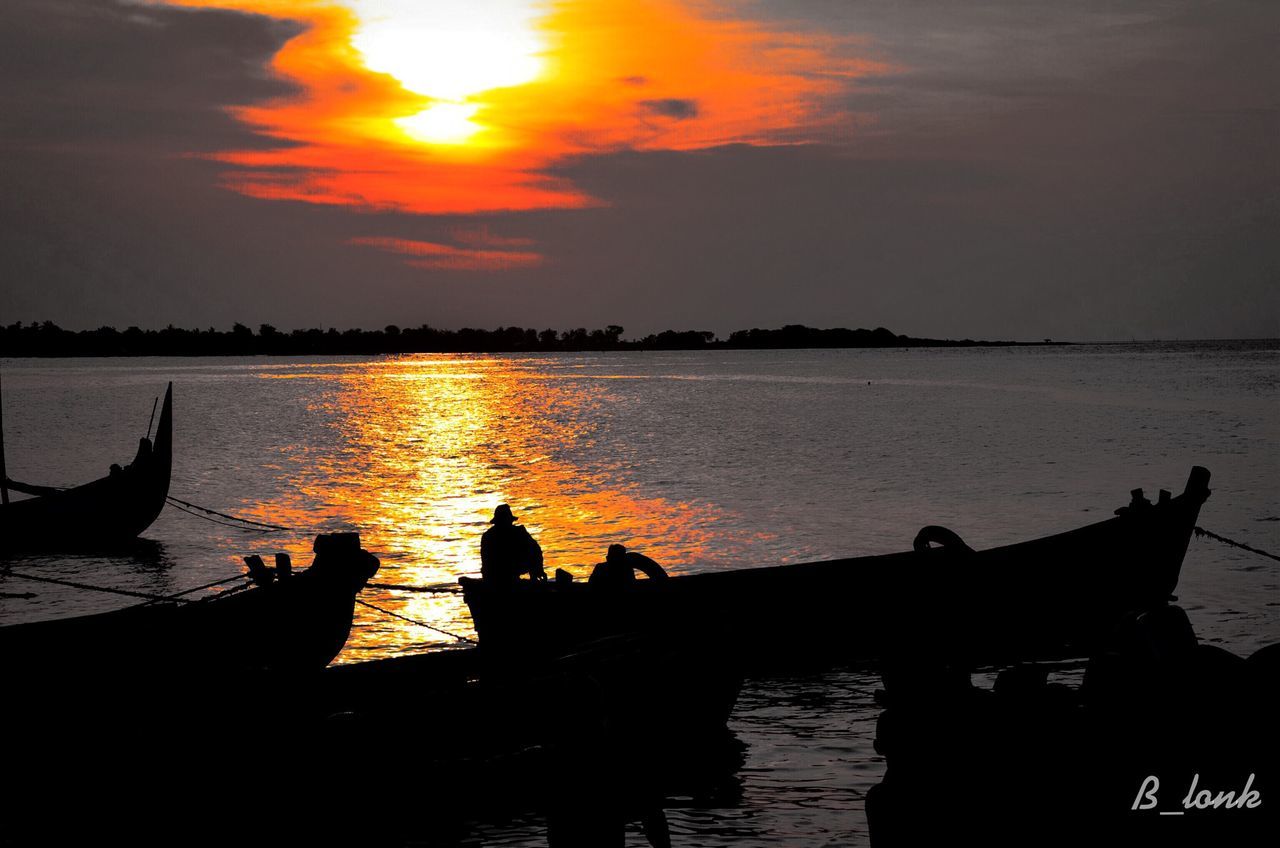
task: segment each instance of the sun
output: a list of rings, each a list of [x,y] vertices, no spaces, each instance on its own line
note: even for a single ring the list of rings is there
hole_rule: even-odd
[[[410,137],[433,144],[451,145],[466,143],[484,128],[473,120],[479,110],[478,106],[466,103],[440,102],[416,114],[396,119],[395,123]]]
[[[471,100],[486,91],[526,84],[537,79],[543,69],[545,46],[536,24],[541,13],[536,5],[526,0],[473,0],[425,2],[418,0],[349,0],[361,23],[350,41],[370,70],[395,77],[405,89],[433,100],[426,110],[396,119],[395,124],[413,139],[432,144],[455,145],[471,142],[486,127],[477,119],[481,108]]]

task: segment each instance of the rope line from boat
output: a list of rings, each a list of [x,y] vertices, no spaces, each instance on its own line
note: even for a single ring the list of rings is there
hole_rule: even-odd
[[[377,583],[369,582],[364,585],[369,588],[388,590],[438,594],[460,594],[463,590],[456,584],[438,584],[423,586],[400,584]]]
[[[1264,551],[1241,542],[1236,541],[1196,526],[1194,530],[1196,536],[1207,536],[1212,539],[1231,546],[1278,561],[1280,561],[1280,556]]]
[[[292,528],[247,519],[213,510],[169,495],[165,498],[170,504],[179,510],[214,523],[239,529],[256,532],[274,532],[278,531],[295,532]],[[230,524],[225,521],[219,521],[208,516],[216,516],[238,523]]]
[[[4,577],[9,577],[85,590],[138,598],[151,602],[174,601],[181,603],[191,603],[192,601],[174,596],[167,596],[101,586],[54,578],[45,577],[14,571],[9,568],[5,568],[2,573]]]
[[[187,589],[170,595],[164,595],[119,589],[80,582],[34,575],[22,572],[16,572],[9,568],[4,568],[0,573],[0,577],[10,577],[89,591],[93,591],[142,599],[146,602],[140,606],[164,602],[191,603],[201,602],[239,592],[251,586],[248,575],[241,574]],[[245,580],[244,585],[233,587],[206,598],[190,599],[183,597],[204,590],[218,587],[239,580]],[[35,593],[23,593],[31,597],[35,597]]]
[[[185,596],[197,592],[215,588],[237,581],[247,581],[242,585],[215,594],[212,598],[221,597],[227,594],[237,592],[250,586],[249,575],[242,573],[178,592],[161,600],[182,600]],[[201,598],[196,600],[204,601],[210,598]]]
[[[460,642],[476,644],[475,640],[467,637],[388,610],[375,604],[356,598],[357,603],[389,616],[433,631],[453,638]]]
[[[198,518],[217,524],[221,526],[225,526],[244,531],[267,533],[272,531],[249,527],[239,524],[217,520],[185,508],[175,503],[169,503],[174,508]]]
[[[225,578],[185,590],[174,595],[172,597],[180,597],[200,591],[213,588],[237,581],[248,580],[250,576],[242,573]]]

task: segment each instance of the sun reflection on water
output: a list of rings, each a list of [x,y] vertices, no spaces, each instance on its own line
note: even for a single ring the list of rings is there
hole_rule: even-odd
[[[263,378],[317,380],[305,414],[331,431],[324,450],[294,445],[281,450],[293,488],[270,508],[271,520],[290,526],[359,529],[365,546],[383,560],[377,583],[436,587],[479,572],[479,540],[496,505],[505,502],[542,545],[549,575],[561,567],[583,580],[611,542],[624,542],[676,570],[705,558],[717,512],[711,505],[655,496],[627,475],[622,458],[596,448],[600,429],[610,426],[610,380],[585,378],[536,359],[488,358],[440,355],[272,371]],[[352,661],[452,643],[450,637],[358,607],[357,624],[342,659]],[[459,595],[366,588],[361,597],[397,613],[461,635],[473,636],[470,617]],[[308,539],[299,539],[290,551],[298,562],[309,562]]]

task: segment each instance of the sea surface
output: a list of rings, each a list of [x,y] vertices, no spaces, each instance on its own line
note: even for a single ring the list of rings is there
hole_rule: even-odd
[[[138,557],[17,557],[11,569],[146,593],[169,594],[238,573],[242,555],[287,550],[304,567],[316,532],[354,528],[382,562],[378,583],[433,587],[479,571],[479,539],[496,504],[507,502],[544,548],[547,566],[585,575],[615,541],[648,554],[674,574],[906,550],[921,525],[945,524],[976,548],[1020,541],[1104,519],[1136,489],[1181,491],[1192,464],[1210,468],[1212,493],[1199,518],[1202,527],[1275,553],[1280,547],[1280,341],[959,349],[745,351],[341,358],[2,360],[4,450],[10,478],[48,486],[82,483],[131,460],[156,398],[174,382],[175,457],[171,495],[217,511],[289,527],[289,532],[251,533],[168,508],[144,536],[153,543]],[[878,678],[844,671],[747,684],[730,726],[746,749],[731,790],[715,800],[673,798],[667,814],[674,845],[858,845],[867,842],[863,798],[884,772],[873,748]],[[1200,638],[1243,655],[1280,638],[1280,563],[1205,539],[1193,539],[1177,593]],[[447,648],[474,634],[460,595],[376,589],[361,597],[435,630],[362,608],[341,663]],[[0,599],[0,624],[111,610],[125,598],[33,584],[9,575],[0,591],[37,597]],[[546,845],[545,824],[537,818],[476,823],[465,844]],[[627,844],[645,845],[637,825]]]

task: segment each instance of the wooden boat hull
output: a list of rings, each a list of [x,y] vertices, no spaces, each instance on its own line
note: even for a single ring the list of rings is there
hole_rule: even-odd
[[[100,479],[67,490],[49,490],[39,496],[0,505],[0,551],[20,552],[54,550],[103,549],[129,542],[151,525],[164,507],[168,493],[172,464],[172,384],[168,384],[154,440],[143,439],[133,463]]]
[[[404,842],[421,824],[426,804],[432,821],[504,820],[541,811],[554,833],[572,830],[584,819],[613,815],[617,838],[568,840],[575,845],[617,844],[626,824],[657,808],[669,796],[706,797],[724,789],[742,763],[742,747],[726,726],[743,679],[701,651],[634,636],[596,642],[575,654],[531,662],[486,654],[484,649],[455,650],[333,667],[309,678],[310,691],[294,685],[291,692],[306,709],[290,708],[291,716],[322,709],[325,717],[313,725],[319,746],[345,753],[340,767],[345,774],[366,771],[374,749],[384,786],[378,794],[388,811],[381,824],[395,828],[394,808],[403,807],[413,820],[395,843]]]
[[[69,824],[45,809],[58,794],[47,791],[72,773],[113,822],[142,796],[150,806],[144,826],[155,827],[157,814],[178,826],[168,836],[200,820],[201,839],[227,819],[235,825],[222,841],[244,843],[243,815],[252,815],[254,843],[345,845],[393,844],[463,835],[478,821],[508,821],[515,815],[597,816],[600,803],[657,806],[668,796],[708,797],[741,766],[741,750],[724,725],[739,683],[721,676],[727,691],[703,673],[694,690],[682,686],[699,676],[687,659],[624,640],[533,667],[494,666],[476,649],[432,653],[286,674],[221,676],[195,686],[182,681],[183,699],[131,700],[123,722],[102,724],[98,706],[104,690],[90,687],[67,696],[76,702],[64,722],[40,727],[55,737],[52,745],[28,732],[18,745],[6,748],[11,806],[5,833],[27,830],[46,843]],[[340,813],[372,791],[380,808],[377,816],[354,817]],[[209,802],[229,799],[244,812],[230,818],[210,814]],[[96,723],[87,734],[79,725],[78,709],[88,709]],[[137,841],[137,817],[129,817],[129,838]],[[129,780],[119,780],[120,762],[129,762]],[[93,837],[104,827],[95,819]],[[612,844],[579,840],[569,844]]]
[[[811,663],[876,661],[894,652],[944,650],[977,663],[1084,654],[1124,611],[1165,603],[1175,586],[1200,506],[1208,495],[1209,471],[1196,467],[1182,495],[1122,511],[1114,518],[1061,534],[981,552],[959,547],[931,548],[881,556],[677,576],[661,581],[642,580],[623,592],[602,591],[579,582],[566,585],[523,583],[507,592],[463,578],[464,590],[482,645],[499,651],[566,650],[584,641],[618,633],[661,633],[667,638],[692,644],[709,639],[732,646],[730,655],[750,669],[783,669]]]
[[[292,672],[324,668],[342,649],[353,623],[355,595],[378,568],[377,558],[359,549],[357,539],[352,550],[322,553],[323,541],[327,536],[317,538],[317,556],[310,569],[266,585],[259,585],[228,596],[180,604],[173,602],[149,603],[107,613],[0,627],[0,668],[9,679],[53,678],[78,679],[86,676],[179,678],[223,675],[250,672]]]
[[[474,755],[477,750],[512,750],[522,746],[563,743],[566,739],[601,738],[616,734],[662,742],[724,730],[742,684],[742,675],[707,650],[628,635],[597,641],[571,654],[539,659],[489,654],[479,648],[416,655],[330,668],[312,682],[318,689],[306,700],[327,715],[347,714],[379,726],[449,727],[449,738],[431,741],[436,753],[456,742],[459,751]]]

